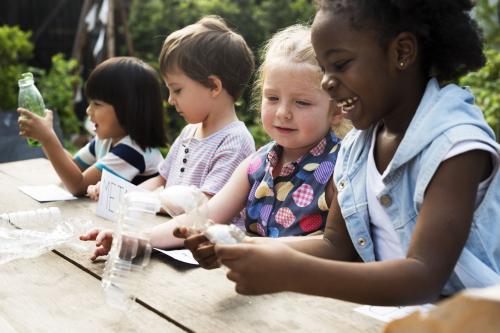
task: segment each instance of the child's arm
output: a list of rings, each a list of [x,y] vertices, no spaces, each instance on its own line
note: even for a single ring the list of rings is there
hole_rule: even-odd
[[[229,180],[225,185],[208,203],[209,218],[216,223],[229,223],[232,218],[243,209],[250,187],[247,176],[249,158],[246,158],[236,169]],[[170,248],[179,247],[183,245],[185,239],[174,237],[174,230],[180,227],[193,225],[193,221],[187,220],[185,213],[172,219],[153,228],[149,232],[151,246],[161,248]],[[96,240],[96,248],[91,258],[93,260],[102,255],[106,255],[109,251],[111,247],[112,237],[112,232],[106,231],[93,230],[79,237],[83,241]],[[206,252],[201,245],[201,253]],[[198,248],[201,242],[195,246]],[[213,244],[211,253],[213,254]],[[200,261],[203,259],[198,257]]]
[[[312,257],[282,245],[265,243],[253,245],[247,244],[216,246],[216,251],[223,264],[230,268],[228,278],[236,282],[236,290],[242,293],[257,294],[287,290],[342,299],[365,304],[394,305],[412,304],[433,301],[439,296],[455,265],[467,239],[473,215],[475,197],[478,185],[491,171],[490,159],[486,152],[472,151],[454,157],[444,161],[437,171],[428,187],[410,244],[406,258],[402,259],[368,263],[351,263]],[[310,254],[332,258],[342,258],[351,252],[342,249],[346,244],[334,244],[346,236],[338,235],[345,227],[330,226],[325,234],[331,245],[319,244],[304,249]],[[340,211],[336,211],[328,220],[328,224],[346,223],[338,217]],[[332,253],[325,252],[329,245]]]
[[[209,217],[214,223],[230,223],[231,219],[239,213],[244,207],[250,187],[247,175],[249,161],[248,157],[237,167],[228,181],[219,192],[210,199],[207,205]],[[192,225],[193,221],[186,220],[185,215],[181,215],[152,229],[151,234],[151,243],[153,247],[165,248],[170,247],[177,247],[183,245],[183,239],[174,236],[174,230],[179,227]]]
[[[137,185],[141,188],[152,191],[155,190],[160,187],[164,187],[166,183],[166,179],[164,178],[160,175],[153,177]]]
[[[46,116],[43,118],[19,107],[17,110],[23,117],[19,118],[20,131],[23,137],[30,137],[38,141],[42,144],[42,148],[45,154],[51,163],[64,184],[71,193],[75,195],[81,195],[85,194],[89,185],[97,183],[100,179],[101,175],[101,171],[95,167],[91,167],[84,171],[83,173],[64,148],[54,132],[52,123],[53,119],[52,111],[46,109]]]

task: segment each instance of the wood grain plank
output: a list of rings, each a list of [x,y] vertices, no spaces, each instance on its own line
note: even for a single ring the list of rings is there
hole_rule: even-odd
[[[155,254],[145,271],[138,295],[140,301],[160,312],[166,317],[176,321],[196,332],[306,332],[380,332],[384,323],[352,311],[358,305],[333,299],[290,293],[283,293],[252,297],[235,294],[233,283],[225,278],[225,268],[209,271],[183,264],[163,255]],[[17,162],[6,165],[0,164],[0,182],[20,185],[21,180],[30,184],[44,184],[57,183],[58,179],[47,160],[40,159],[27,162]],[[59,202],[50,204],[60,207],[64,216],[75,216],[92,219],[96,225],[106,228],[113,227],[112,223],[94,215],[96,203],[85,198],[74,201]],[[94,263],[89,260],[90,249],[83,251],[70,248],[61,248],[56,251],[96,275],[102,276],[105,260],[100,260]],[[9,196],[19,197],[19,193],[10,190],[5,192],[2,189],[2,194],[7,192]],[[165,217],[155,217],[151,223],[161,223]],[[6,205],[0,204],[0,209],[4,209]],[[38,179],[43,171],[43,180]],[[21,200],[26,203],[28,199]]]
[[[0,312],[3,318],[15,331],[24,332],[143,332],[146,327],[148,332],[185,332],[151,311],[137,304],[130,313],[125,313],[110,307],[106,302],[102,293],[99,280],[85,273],[67,261],[50,252],[36,258],[16,260],[0,266]]]

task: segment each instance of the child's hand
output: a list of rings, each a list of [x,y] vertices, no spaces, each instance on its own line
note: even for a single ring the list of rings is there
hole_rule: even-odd
[[[217,257],[214,250],[215,245],[208,240],[202,233],[196,232],[184,226],[180,226],[182,227],[177,227],[174,231],[174,236],[178,238],[183,238],[185,239],[184,243],[185,247],[191,251],[195,260],[200,264],[200,266],[206,269],[214,269],[220,267],[220,262]]]
[[[93,253],[90,259],[93,261],[96,260],[97,257],[108,254],[111,248],[113,237],[112,231],[108,230],[104,230],[102,231],[98,229],[94,229],[79,237],[83,241],[96,240],[96,248]]]
[[[18,108],[17,111],[20,115],[19,119],[18,117],[19,130],[20,128],[19,135],[25,138],[29,137],[38,141],[43,145],[50,137],[50,136],[55,134],[53,127],[53,114],[51,110],[45,110],[45,117],[41,117],[23,108]]]
[[[223,245],[219,244],[215,246],[215,252],[221,263],[229,268],[227,275],[228,279],[236,283],[235,289],[239,294],[254,295],[263,294],[291,290],[289,279],[293,278],[295,265],[293,260],[298,252],[286,245],[277,241],[256,242],[252,239],[246,238],[243,243],[231,245]]]
[[[100,192],[100,183],[102,182],[98,181],[95,185],[89,185],[87,189],[87,194],[92,200],[97,201],[98,201]]]

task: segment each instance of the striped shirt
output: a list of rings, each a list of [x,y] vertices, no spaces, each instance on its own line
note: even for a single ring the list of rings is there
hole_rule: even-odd
[[[85,146],[78,151],[74,158],[75,162],[84,170],[93,165],[100,170],[106,170],[115,175],[137,185],[150,178],[158,175],[158,165],[162,162],[163,158],[159,150],[155,148],[148,148],[144,151],[127,135],[111,148],[111,139],[107,139],[101,140],[96,137]]]
[[[166,179],[166,186],[179,185],[193,185],[199,188],[204,192],[212,195],[218,192],[228,180],[237,166],[248,156],[256,150],[253,138],[243,122],[235,121],[206,138],[198,139],[193,136],[199,124],[190,124],[185,127],[172,146],[164,162],[160,165],[159,170],[162,177]]]

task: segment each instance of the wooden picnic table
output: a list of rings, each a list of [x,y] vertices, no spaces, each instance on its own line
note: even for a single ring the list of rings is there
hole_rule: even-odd
[[[154,253],[149,264],[145,269],[133,311],[124,313],[109,306],[105,301],[100,282],[105,263],[104,259],[93,262],[89,261],[90,251],[83,251],[69,247],[62,247],[34,258],[15,260],[0,266],[0,332],[343,332],[380,332],[384,323],[353,311],[359,305],[338,300],[287,292],[261,296],[239,296],[234,290],[234,284],[225,277],[226,269],[207,270],[180,262],[160,253]],[[0,164],[0,184],[1,188],[0,213],[54,206],[60,208],[63,216],[90,219],[100,228],[112,228],[114,224],[95,215],[96,203],[87,198],[69,201],[39,203],[19,190],[18,185],[62,185],[47,159],[34,159]],[[165,217],[155,216],[155,223],[165,222]]]

